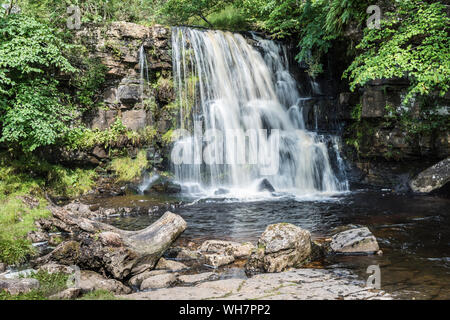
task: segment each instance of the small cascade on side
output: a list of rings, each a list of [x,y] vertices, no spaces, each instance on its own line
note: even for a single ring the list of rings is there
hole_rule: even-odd
[[[330,194],[347,190],[346,181],[341,181],[343,174],[336,174],[341,166],[331,166],[328,146],[317,133],[306,130],[303,114],[303,104],[306,98],[300,96],[295,79],[290,75],[286,48],[279,43],[252,35],[252,39],[246,39],[243,35],[226,32],[178,27],[173,29],[172,40],[174,82],[177,93],[177,102],[180,109],[179,128],[187,132],[173,145],[172,160],[179,159],[174,165],[175,178],[184,186],[194,186],[208,194],[227,189],[235,196],[259,193],[262,185],[270,184],[278,192],[286,192],[297,195]]]
[[[144,47],[142,44],[139,50],[139,57],[140,83],[140,91],[141,99],[145,98],[144,97],[145,90],[149,83],[149,79],[148,62]]]

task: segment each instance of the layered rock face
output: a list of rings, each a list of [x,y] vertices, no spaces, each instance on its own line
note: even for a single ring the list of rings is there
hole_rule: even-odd
[[[174,95],[172,76],[171,41],[171,29],[157,25],[149,27],[127,22],[114,22],[107,25],[87,25],[77,33],[75,39],[88,49],[89,57],[97,59],[106,68],[106,81],[100,93],[103,97],[100,102],[100,106],[84,114],[82,120],[90,129],[107,130],[118,120],[129,130],[144,134],[150,130],[156,134],[155,142],[171,128],[176,115],[173,107]],[[110,154],[100,145],[90,150],[64,152],[60,155],[63,161],[78,162],[97,164],[109,159]],[[114,147],[121,148],[128,147],[128,154],[136,154],[136,149],[132,150],[133,142],[125,137],[114,143]]]

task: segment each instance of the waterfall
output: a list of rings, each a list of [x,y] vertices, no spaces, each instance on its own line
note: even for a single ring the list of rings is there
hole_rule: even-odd
[[[147,85],[148,85],[149,81],[148,63],[146,55],[144,46],[142,45],[139,50],[139,59],[140,79],[140,89],[141,99],[143,99],[145,90]]]
[[[296,82],[289,71],[287,52],[284,46],[274,41],[262,39],[254,34],[249,40],[240,35],[227,32],[175,27],[172,34],[172,43],[174,82],[177,94],[177,103],[180,111],[179,128],[187,132],[175,142],[172,152],[172,158],[182,159],[174,164],[175,177],[184,185],[196,186],[203,190],[239,190],[238,194],[242,192],[258,192],[258,183],[265,179],[278,191],[293,193],[297,195],[345,191],[345,185],[337,177],[331,165],[327,147],[318,134],[306,130],[303,115],[303,102],[306,98],[300,96]]]

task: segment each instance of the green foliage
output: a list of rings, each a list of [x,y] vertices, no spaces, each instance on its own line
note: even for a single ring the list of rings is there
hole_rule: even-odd
[[[406,0],[396,2],[396,10],[386,14],[382,20],[380,29],[366,29],[364,38],[357,47],[360,52],[344,75],[351,79],[351,89],[354,90],[358,85],[362,86],[372,80],[386,78],[409,78],[411,85],[405,99],[405,103],[416,95],[429,95],[436,91],[442,96],[449,90],[450,82],[450,41],[448,36],[449,20],[445,10],[445,6],[438,2],[430,3],[417,0]]]
[[[166,16],[170,24],[182,24],[187,23],[190,19],[195,18],[199,18],[203,20],[209,27],[214,27],[211,23],[207,18],[208,15],[218,12],[225,8],[228,2],[224,0],[167,0],[164,5],[161,9],[162,14]]]
[[[61,72],[72,73],[76,70],[63,55],[63,50],[69,50],[70,45],[66,44],[57,36],[57,32],[46,25],[26,16],[18,14],[0,18],[0,119],[2,130],[0,141],[19,146],[24,152],[30,152],[41,146],[53,144],[63,137],[67,131],[66,121],[70,118],[71,110],[64,102],[66,97],[58,89],[58,82],[54,77]]]
[[[106,290],[95,290],[84,295],[80,298],[77,300],[118,300],[118,298],[114,296],[114,294]]]
[[[250,28],[248,17],[243,14],[241,10],[233,6],[229,5],[220,11],[209,14],[206,18],[215,29],[235,31],[244,31]],[[192,24],[201,26],[210,27],[204,20],[200,19],[192,19],[191,22]]]
[[[117,182],[128,182],[132,181],[141,176],[143,170],[147,168],[148,164],[147,155],[145,150],[140,150],[135,159],[128,157],[118,158],[114,159],[111,163],[111,168],[115,173],[117,177]]]

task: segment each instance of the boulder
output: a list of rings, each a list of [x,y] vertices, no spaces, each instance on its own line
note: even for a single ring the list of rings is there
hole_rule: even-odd
[[[73,268],[68,266],[54,263],[50,263],[40,266],[38,270],[46,272],[50,274],[61,273],[68,274],[72,274],[76,271]]]
[[[166,250],[186,228],[186,223],[181,217],[170,212],[166,212],[160,219],[145,229],[138,231],[125,231],[100,222],[76,216],[62,208],[54,206],[48,206],[53,215],[49,223],[62,231],[68,232],[73,238],[60,244],[50,253],[33,261],[37,266],[51,262],[67,265],[76,265],[83,269],[96,271],[118,280],[129,278],[137,274],[153,268]]]
[[[303,229],[294,225],[286,223],[280,223],[268,226],[258,241],[258,247],[251,256],[245,267],[247,274],[252,274],[260,272],[280,272],[286,270],[287,268],[299,266],[309,258],[311,253],[311,239],[309,231]]]
[[[199,259],[200,255],[198,252],[186,249],[187,248],[177,247],[173,247],[175,248],[170,248],[165,252],[165,256],[169,258],[175,259],[181,261],[190,261]]]
[[[142,88],[140,85],[139,81],[126,80],[124,84],[120,85],[117,92],[118,98],[121,103],[128,106],[133,106],[138,102],[141,100],[142,92]]]
[[[175,193],[180,193],[182,190],[180,185],[171,181],[171,179],[162,176],[157,179],[152,185],[149,190],[144,192],[146,194],[153,192],[160,193],[170,194]]]
[[[436,191],[442,188],[448,183],[450,182],[450,157],[447,158],[430,167],[417,175],[417,176],[410,181],[410,185],[411,189],[415,192],[422,193],[429,193],[433,191]]]
[[[162,270],[179,271],[184,269],[188,269],[188,267],[184,264],[180,262],[169,260],[162,258],[158,261],[158,262],[155,268],[157,270]]]
[[[275,192],[275,190],[271,183],[266,179],[264,179],[259,183],[258,187],[258,191],[263,192],[261,191]]]
[[[1,273],[6,271],[6,267],[7,267],[5,263],[0,263],[0,273]]]
[[[0,291],[3,290],[7,292],[12,295],[15,295],[23,293],[27,293],[31,291],[40,287],[40,283],[37,279],[29,278],[23,278],[19,279],[7,279],[1,280],[0,278]]]
[[[164,288],[168,287],[177,281],[177,274],[171,273],[165,273],[167,274],[163,274],[152,276],[146,279],[141,283],[140,290],[145,291],[143,290],[155,289]]]
[[[235,260],[234,256],[230,255],[216,254],[206,254],[203,256],[205,260],[205,264],[206,264],[212,267],[217,268],[234,262]]]
[[[214,254],[231,255],[236,259],[245,258],[250,256],[255,247],[253,244],[246,242],[248,243],[241,244],[236,242],[219,240],[206,240],[200,247],[199,251],[204,254]]]
[[[109,279],[105,278],[96,272],[83,270],[81,273],[79,284],[79,287],[82,293],[85,293],[97,290],[105,290],[117,294],[126,294],[131,293],[131,289],[125,286],[119,281],[113,279]]]
[[[367,227],[363,227],[361,228],[351,229],[335,234],[331,239],[330,247],[332,252],[349,254],[356,253],[375,253],[379,251],[379,247],[376,239]]]
[[[144,280],[153,276],[169,273],[168,272],[167,270],[151,270],[153,271],[148,271],[138,274],[137,275],[132,277],[128,282],[129,285],[135,287],[139,288]]]

